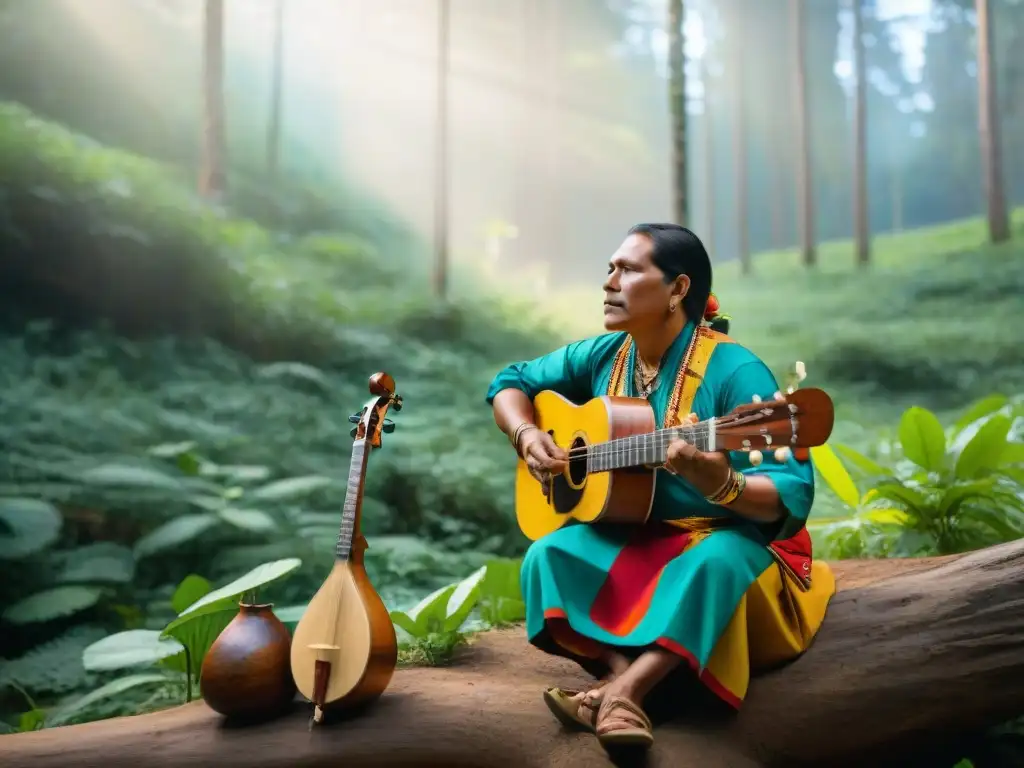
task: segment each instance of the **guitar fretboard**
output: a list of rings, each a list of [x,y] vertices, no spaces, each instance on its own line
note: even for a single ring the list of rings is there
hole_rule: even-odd
[[[365,440],[358,440],[353,443],[349,474],[343,511],[336,547],[336,557],[340,560],[348,560],[351,553],[353,540],[362,499],[362,480],[366,466]]]
[[[609,471],[628,467],[663,464],[666,460],[668,444],[676,440],[682,440],[693,445],[702,451],[713,451],[715,442],[714,420],[697,424],[663,429],[650,433],[636,435],[590,446],[587,452],[587,472]]]

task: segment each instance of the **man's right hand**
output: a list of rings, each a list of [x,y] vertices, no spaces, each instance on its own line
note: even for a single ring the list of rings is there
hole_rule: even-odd
[[[558,446],[548,433],[538,428],[532,428],[525,431],[520,438],[520,450],[532,476],[540,482],[545,493],[549,493],[551,475],[563,472],[568,466],[568,455],[565,450]]]

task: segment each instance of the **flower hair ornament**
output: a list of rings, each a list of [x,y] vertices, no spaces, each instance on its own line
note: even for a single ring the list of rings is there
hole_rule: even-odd
[[[702,320],[702,324],[709,327],[713,321],[727,321],[732,318],[728,315],[720,313],[720,301],[714,293],[710,293],[706,304],[704,314]]]

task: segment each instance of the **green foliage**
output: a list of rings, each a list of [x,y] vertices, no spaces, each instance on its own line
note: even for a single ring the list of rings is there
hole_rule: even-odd
[[[408,611],[393,610],[390,615],[397,628],[408,634],[411,639],[401,644],[402,660],[407,664],[439,665],[447,662],[464,641],[466,629],[499,626],[522,620],[526,615],[519,584],[520,561],[510,560],[492,560],[461,581],[444,586],[424,598]],[[475,609],[480,617],[476,622],[470,622],[470,617]]]
[[[94,680],[82,663],[82,654],[86,647],[103,637],[105,632],[103,627],[94,625],[78,625],[67,630],[53,639],[35,646],[17,659],[5,660],[0,665],[0,690],[16,686],[32,692],[37,696],[64,694],[89,685]]]
[[[946,430],[932,412],[917,406],[906,409],[899,423],[897,444],[885,446],[886,454],[874,459],[842,444],[811,449],[816,470],[849,513],[845,518],[813,522],[809,527],[823,543],[826,557],[913,556],[935,553],[955,553],[1024,536],[1024,451],[1020,426],[1024,421],[1024,399],[1013,400],[994,394],[973,404],[953,426]]]
[[[367,368],[378,347],[402,342],[405,347],[442,340],[486,357],[511,344],[530,347],[541,333],[540,327],[506,326],[507,307],[493,298],[437,308],[419,298],[425,275],[413,265],[352,234],[316,234],[298,238],[278,236],[255,223],[204,204],[176,174],[155,162],[110,149],[36,117],[22,107],[0,101],[0,165],[6,170],[0,182],[0,264],[9,275],[2,297],[8,312],[49,317],[76,328],[105,318],[130,336],[173,332],[189,338],[210,337],[259,359]]]
[[[60,514],[52,504],[33,499],[17,498],[0,498],[0,560],[9,561],[27,557],[45,549],[56,541],[59,535],[62,522]]]

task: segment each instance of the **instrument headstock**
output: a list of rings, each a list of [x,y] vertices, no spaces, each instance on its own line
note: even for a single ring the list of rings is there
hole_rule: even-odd
[[[369,391],[375,396],[367,401],[362,410],[349,417],[349,421],[357,425],[350,433],[355,440],[365,440],[367,444],[373,448],[380,448],[382,434],[394,432],[395,423],[385,417],[391,407],[397,412],[401,411],[403,402],[401,397],[395,394],[395,381],[388,373],[378,372],[369,378]]]
[[[830,436],[834,425],[834,407],[830,396],[821,389],[808,388],[793,391],[779,399],[754,402],[738,407],[725,416],[715,419],[715,442],[717,450],[753,451],[770,450],[785,447],[793,449],[816,447],[824,444]]]

